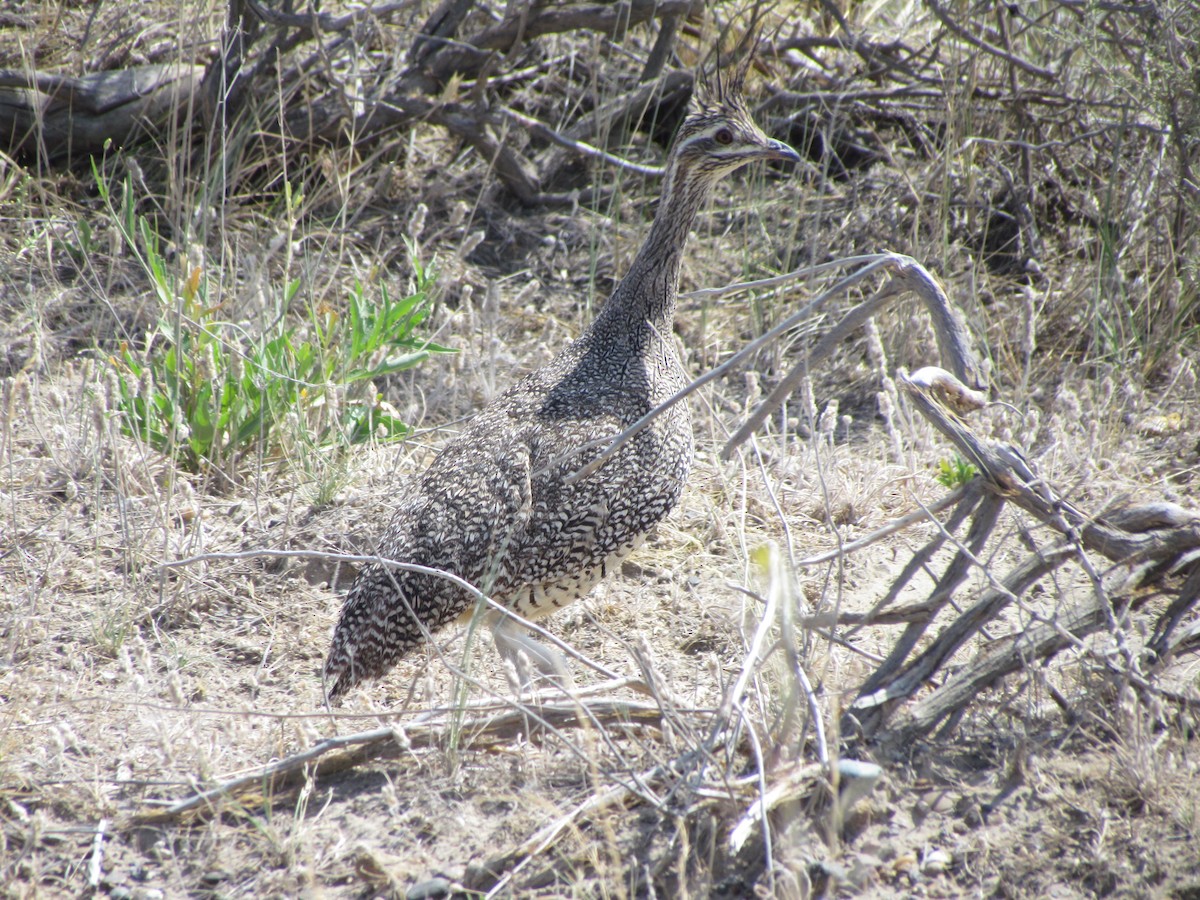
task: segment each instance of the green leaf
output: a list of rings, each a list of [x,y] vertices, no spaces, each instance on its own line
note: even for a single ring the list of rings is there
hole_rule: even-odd
[[[414,367],[426,359],[430,354],[426,350],[388,358],[370,369],[357,369],[347,375],[347,381],[352,383],[372,379]]]

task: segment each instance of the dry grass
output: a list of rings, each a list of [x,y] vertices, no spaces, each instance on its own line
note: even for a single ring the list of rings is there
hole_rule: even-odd
[[[853,540],[944,495],[933,471],[951,448],[920,418],[880,415],[881,374],[937,360],[932,330],[913,302],[891,307],[853,339],[727,464],[718,453],[749,409],[798,362],[826,321],[780,342],[694,397],[699,464],[682,504],[623,573],[544,624],[582,654],[644,685],[613,687],[582,665],[575,672],[591,720],[496,721],[521,706],[488,641],[455,633],[329,714],[317,674],[349,575],[331,561],[213,560],[165,570],[160,563],[220,551],[369,549],[403,477],[418,471],[470,412],[581,330],[638,248],[657,183],[517,134],[511,143],[544,173],[546,195],[602,185],[577,206],[520,203],[478,145],[428,119],[362,132],[361,102],[395,74],[433,4],[419,4],[345,35],[285,48],[236,122],[205,130],[198,115],[136,152],[109,151],[101,168],[116,184],[129,176],[173,266],[203,265],[224,316],[254,332],[278,316],[303,324],[284,287],[298,278],[302,303],[340,308],[354,279],[402,291],[411,279],[405,237],[441,272],[430,337],[460,350],[375,385],[417,433],[409,442],[346,453],[263,449],[237,481],[186,472],[121,429],[104,360],[125,341],[137,345],[160,314],[149,279],[98,196],[88,168],[0,157],[0,887],[5,896],[398,896],[432,880],[526,896],[930,896],[1193,897],[1200,889],[1196,650],[1154,674],[1169,695],[1137,691],[1097,660],[1119,640],[1139,651],[1165,601],[1151,597],[1121,629],[1015,673],[975,699],[946,732],[898,750],[866,746],[837,731],[858,687],[895,644],[897,626],[864,627],[839,644],[822,628],[794,633],[830,754],[872,755],[887,774],[842,822],[825,777],[804,774],[820,743],[788,654],[789,630],[763,614],[769,597],[798,612],[866,612],[937,528],[922,523],[846,557],[788,574],[787,563]],[[724,185],[688,248],[685,291],[889,247],[934,267],[980,340],[1000,401],[975,420],[978,432],[1019,445],[1045,479],[1082,508],[1097,510],[1124,496],[1197,505],[1200,364],[1195,123],[1196,30],[1185,4],[1162,4],[1152,16],[1053,2],[1011,14],[963,7],[953,21],[1011,58],[983,52],[919,4],[854,7],[847,25],[870,43],[859,54],[823,41],[840,33],[830,14],[787,5],[769,10],[765,33],[777,49],[752,85],[762,120],[813,156],[805,172],[751,172]],[[181,2],[144,8],[18,3],[0,24],[0,68],[75,73],[152,62],[210,63],[218,54],[224,4]],[[507,104],[565,133],[634,87],[662,24],[655,19],[614,40],[585,29],[530,39],[494,62],[486,89],[469,73],[436,88],[444,102]],[[677,327],[691,371],[703,372],[784,318],[825,283],[815,278],[798,293],[684,302]],[[169,822],[138,817],[338,735],[386,726],[409,731],[365,756],[239,791]],[[953,658],[956,669],[1090,591],[1085,577],[1063,570],[1005,611]],[[967,604],[1047,532],[1010,512],[958,597]],[[637,129],[613,120],[585,140],[628,158],[659,163],[674,109],[667,103]],[[728,4],[683,23],[669,71],[693,63],[727,23],[743,29],[747,4]],[[338,138],[305,144],[288,118],[301,98],[315,110],[347,109]],[[941,551],[895,605],[923,600],[954,548]],[[755,802],[791,779],[763,834]],[[1056,81],[1017,64],[1057,70],[1068,47],[1075,55]],[[744,818],[751,838],[735,853],[729,833]],[[542,848],[525,842],[555,821],[562,827]],[[490,24],[478,9],[459,37]]]

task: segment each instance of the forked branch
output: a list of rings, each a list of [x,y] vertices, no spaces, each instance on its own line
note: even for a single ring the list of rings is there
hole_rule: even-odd
[[[1155,690],[1147,678],[1134,668],[1133,656],[1117,657],[1090,649],[1082,639],[1108,627],[1119,647],[1127,643],[1122,616],[1148,601],[1144,587],[1153,583],[1176,597],[1159,619],[1149,650],[1159,654],[1170,645],[1169,634],[1200,599],[1200,515],[1172,504],[1151,503],[1097,516],[1086,512],[1039,476],[1015,446],[979,438],[961,416],[979,407],[982,398],[942,369],[926,368],[910,375],[901,370],[897,379],[916,409],[980,470],[976,482],[986,490],[981,502],[966,493],[946,526],[917,556],[925,563],[969,514],[972,528],[921,610],[925,615],[913,618],[886,660],[864,684],[841,726],[846,733],[897,746],[928,733],[939,723],[960,714],[985,689],[1032,662],[1048,659],[1067,647],[1077,648],[1143,691]],[[1009,503],[1059,534],[1055,544],[1034,550],[1000,579],[984,563],[1001,508]],[[1054,605],[1049,611],[1024,599],[1032,586],[1052,571],[1074,563],[1092,578],[1093,591],[1079,601]],[[993,645],[986,654],[958,668],[948,680],[938,682],[960,649],[1014,603],[1036,624]],[[922,651],[913,656],[918,641],[960,586],[969,565],[980,569],[990,584],[974,602],[948,622]],[[915,573],[910,565],[858,627],[885,619],[880,613]],[[1102,574],[1094,569],[1087,554],[1095,553],[1112,563]],[[930,684],[935,689],[915,703],[906,703]]]

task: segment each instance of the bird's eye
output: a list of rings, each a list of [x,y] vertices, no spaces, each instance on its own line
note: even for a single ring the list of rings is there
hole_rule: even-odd
[[[731,144],[733,140],[733,133],[727,128],[722,128],[715,133],[714,138],[718,144],[725,145]]]

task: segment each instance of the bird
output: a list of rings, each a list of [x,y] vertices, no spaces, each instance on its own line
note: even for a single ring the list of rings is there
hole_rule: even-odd
[[[791,146],[771,138],[754,122],[742,95],[744,67],[714,85],[699,84],[666,160],[660,201],[648,233],[629,268],[589,326],[542,367],[519,380],[477,413],[403,492],[378,546],[378,557],[453,574],[526,619],[536,620],[583,596],[621,564],[678,502],[692,466],[693,436],[687,403],[674,403],[612,452],[613,439],[690,383],[673,345],[673,329],[684,249],[696,216],[718,180],[749,162],[801,160]],[[476,611],[477,595],[438,575],[369,562],[360,570],[345,597],[322,674],[328,703],[362,682],[377,679],[442,627],[468,620]],[[520,667],[526,660],[551,679],[565,671],[560,653],[535,641],[517,621],[495,609],[484,612],[500,655]]]

